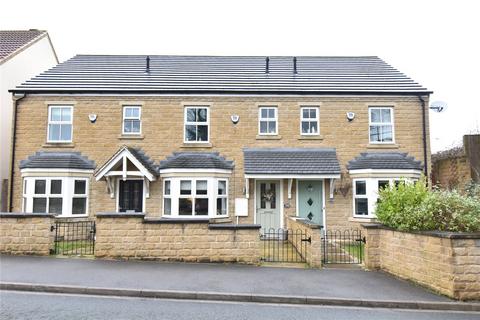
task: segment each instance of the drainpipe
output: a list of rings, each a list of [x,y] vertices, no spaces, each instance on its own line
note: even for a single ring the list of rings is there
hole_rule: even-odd
[[[427,159],[428,161],[427,148],[427,143],[426,122],[426,105],[425,101],[423,97],[419,95],[418,97],[421,103],[422,111],[422,121],[423,139],[423,143],[424,163],[424,173],[426,178],[426,182],[428,186],[428,166]]]
[[[16,135],[17,115],[17,111],[18,101],[19,101],[26,97],[26,94],[23,94],[16,96],[15,93],[12,95],[13,99],[13,118],[11,146],[11,154],[10,173],[10,177],[9,208],[8,212],[12,212],[13,208],[13,194],[15,161],[15,153]]]

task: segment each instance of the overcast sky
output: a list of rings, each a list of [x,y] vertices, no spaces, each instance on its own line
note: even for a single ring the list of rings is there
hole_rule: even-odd
[[[449,109],[442,113],[430,113],[432,151],[442,150],[461,143],[462,134],[480,132],[480,102],[477,94],[480,89],[480,6],[478,1],[461,0],[451,1],[377,1],[318,1],[264,1],[260,0],[222,1],[205,0],[201,1],[149,1],[143,0],[127,1],[87,0],[77,1],[31,0],[2,1],[0,13],[0,29],[25,29],[34,28],[48,30],[60,61],[65,60],[77,54],[187,54],[232,55],[377,55],[434,92],[431,101],[440,100],[448,103]]]

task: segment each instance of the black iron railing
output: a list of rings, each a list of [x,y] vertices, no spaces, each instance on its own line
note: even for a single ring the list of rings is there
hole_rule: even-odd
[[[363,237],[360,229],[355,229],[353,230],[324,230],[322,238],[323,254],[323,263],[328,264],[361,264],[363,261],[365,237]]]
[[[311,242],[311,238],[302,230],[280,229],[275,229],[264,229],[261,234],[260,237],[262,241],[262,261],[269,262],[301,263],[306,262],[306,257],[307,247]]]
[[[64,221],[60,222],[56,222],[52,229],[55,233],[54,244],[55,242],[54,254],[59,255],[73,255],[77,256],[92,255],[94,254],[96,229],[95,221]]]

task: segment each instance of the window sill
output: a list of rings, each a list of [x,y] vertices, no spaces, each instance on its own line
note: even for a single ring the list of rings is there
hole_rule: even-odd
[[[348,221],[353,222],[358,222],[362,223],[371,222],[375,222],[378,220],[374,217],[349,217]]]
[[[280,135],[257,135],[256,138],[256,140],[278,140],[282,139],[282,136]]]
[[[206,142],[201,142],[203,143],[183,143],[182,147],[180,148],[211,148],[214,146],[210,143]]]
[[[84,218],[88,218],[89,216],[88,214],[84,214],[82,215],[56,215],[55,218],[62,219],[67,219]]]
[[[392,144],[388,143],[390,144],[369,144],[366,146],[368,150],[369,149],[398,149],[399,147],[399,145],[397,144]]]
[[[300,135],[298,138],[298,140],[323,140],[324,138],[324,136],[322,135]]]
[[[74,148],[75,146],[75,144],[73,143],[58,143],[48,142],[42,145],[43,148]]]
[[[139,135],[137,134],[128,135],[122,134],[123,135],[119,135],[118,138],[120,140],[142,140],[144,139],[144,135],[140,134]]]

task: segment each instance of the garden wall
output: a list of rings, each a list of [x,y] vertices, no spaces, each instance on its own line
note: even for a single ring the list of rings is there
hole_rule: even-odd
[[[49,255],[54,243],[53,234],[51,230],[54,219],[54,215],[43,214],[9,213],[0,213],[0,253],[4,254],[25,255]]]
[[[211,223],[207,220],[151,219],[145,219],[144,214],[106,213],[98,213],[96,221],[96,233],[95,256],[105,258],[139,259],[173,261],[204,262],[237,262],[251,264],[258,264],[261,258],[259,231],[260,225],[240,225]]]
[[[444,232],[432,232],[412,233],[393,230],[377,224],[366,224],[363,231],[366,238],[365,253],[365,258],[364,262],[367,269],[381,269],[399,277],[411,280],[440,293],[456,299],[465,300],[480,300],[480,233],[471,234]]]
[[[307,220],[301,218],[289,217],[287,220],[287,228],[291,230],[293,233],[300,232],[307,238],[311,238],[311,242],[302,242],[300,237],[292,237],[294,241],[292,245],[297,248],[304,246],[305,250],[297,250],[300,252],[305,252],[305,258],[310,267],[318,268],[322,266],[322,252],[321,229],[321,225],[309,223]]]

